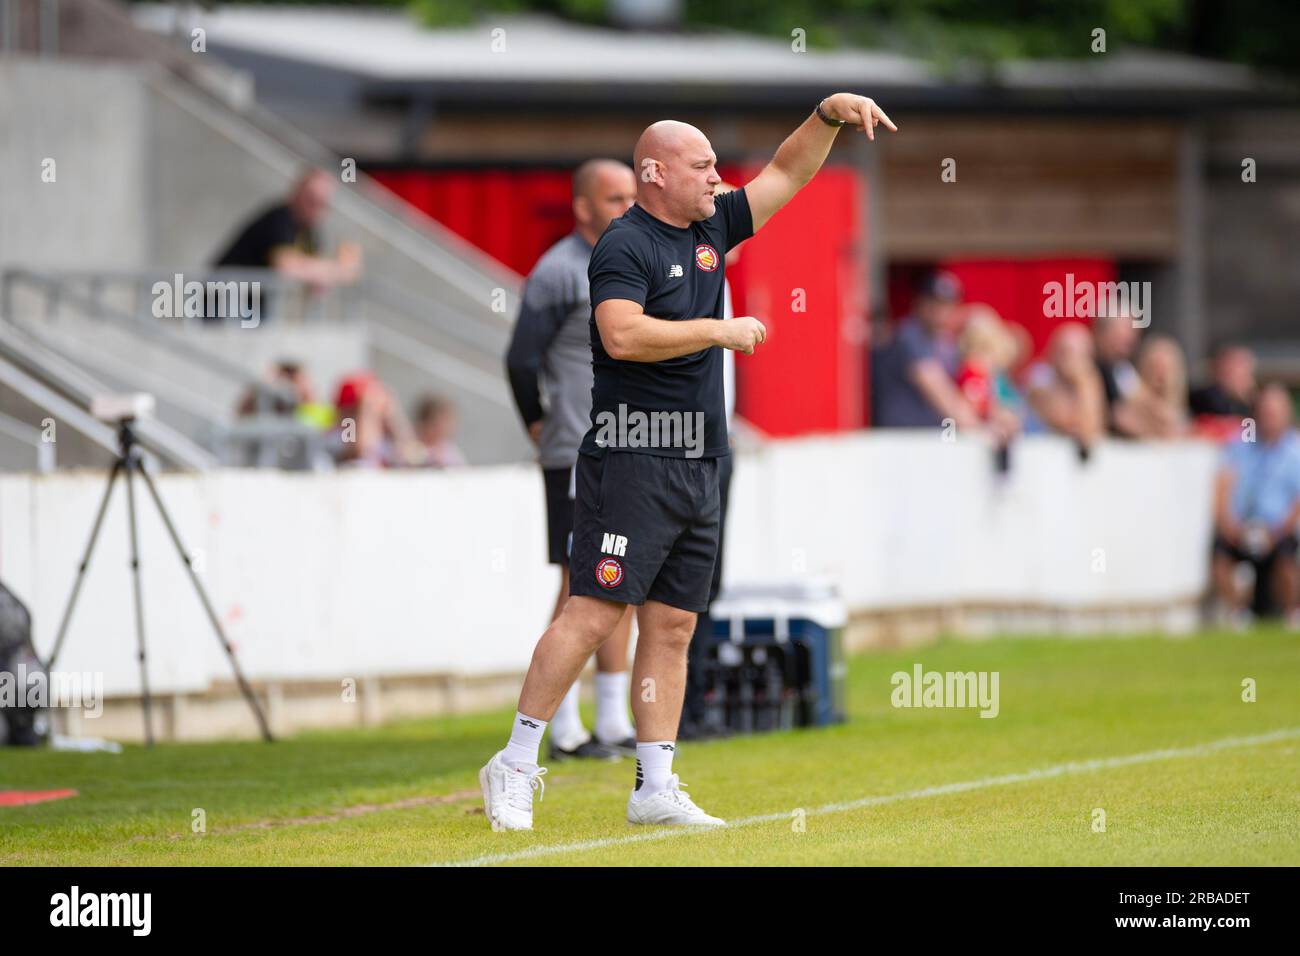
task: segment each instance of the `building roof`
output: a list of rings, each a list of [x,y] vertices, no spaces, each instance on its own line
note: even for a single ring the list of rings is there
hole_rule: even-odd
[[[892,91],[891,103],[928,103],[950,107],[1102,105],[1105,95],[1127,93],[1122,109],[1142,105],[1183,109],[1294,97],[1294,92],[1262,81],[1250,68],[1175,54],[1133,50],[1091,55],[1074,60],[1009,62],[992,68],[944,75],[924,61],[897,53],[858,49],[793,51],[789,42],[733,32],[635,32],[577,24],[537,15],[490,16],[469,27],[427,29],[401,9],[241,5],[196,12],[192,23],[206,28],[209,48],[346,74],[374,95],[435,95],[442,99],[498,99],[507,89],[528,101],[599,102],[651,94],[680,101],[771,103],[806,100],[810,92],[842,88]],[[142,5],[133,9],[138,25],[157,32],[172,32],[181,13],[172,5]],[[494,52],[494,37],[505,47]]]

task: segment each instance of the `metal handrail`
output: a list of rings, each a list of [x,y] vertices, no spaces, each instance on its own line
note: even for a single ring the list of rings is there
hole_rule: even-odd
[[[0,412],[0,434],[23,444],[33,446],[35,453],[37,471],[45,473],[55,470],[56,459],[54,443],[45,441],[40,430],[20,420]]]
[[[82,312],[93,318],[102,318],[140,330],[144,330],[164,346],[216,374],[257,391],[257,408],[264,410],[272,408],[276,402],[292,401],[290,389],[263,381],[240,365],[198,347],[160,322],[154,322],[104,306],[94,295],[88,296],[70,290],[55,277],[23,269],[9,269],[0,274],[0,315],[7,315],[12,322],[15,314],[12,308],[12,287],[19,283],[26,282],[44,291],[47,314],[52,300],[66,300],[80,306]],[[108,273],[72,273],[92,279],[113,277]],[[126,272],[118,275],[138,276],[143,274]]]

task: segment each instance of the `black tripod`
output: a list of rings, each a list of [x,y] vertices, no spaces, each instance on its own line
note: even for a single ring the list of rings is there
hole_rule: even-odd
[[[62,645],[101,527],[116,479],[120,473],[125,473],[128,509],[132,573],[146,743],[153,746],[152,702],[147,675],[145,638],[133,474],[138,472],[150,494],[193,584],[220,643],[230,661],[237,682],[256,718],[264,739],[270,742],[273,738],[262,710],[242,672],[217,616],[154,484],[142,460],[131,417],[118,421],[119,455],[111,469],[106,487],[51,654],[45,664],[51,672]]]

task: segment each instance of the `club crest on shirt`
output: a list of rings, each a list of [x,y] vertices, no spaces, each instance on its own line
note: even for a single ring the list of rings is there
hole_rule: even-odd
[[[624,577],[624,570],[622,564],[617,559],[607,557],[598,562],[595,569],[597,581],[604,587],[608,589],[616,587],[621,583]]]
[[[716,250],[710,244],[698,244],[695,249],[695,258],[697,267],[706,272],[712,272],[719,266],[720,258]]]

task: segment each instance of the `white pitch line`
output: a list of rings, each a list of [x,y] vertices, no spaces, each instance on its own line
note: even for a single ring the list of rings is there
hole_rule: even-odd
[[[1252,736],[1226,738],[1207,743],[1180,748],[1168,748],[1121,756],[1069,762],[1028,771],[922,788],[894,794],[867,797],[824,805],[807,811],[805,816],[816,816],[945,795],[1183,757],[1201,757],[1223,750],[1260,745],[1300,737],[1300,726]],[[431,864],[435,866],[483,866],[622,845],[663,840],[709,832],[720,832],[753,825],[791,819],[789,811],[753,816],[731,821],[726,829],[695,827],[664,828],[627,836],[534,847],[525,850],[480,856],[460,861],[449,861]]]

